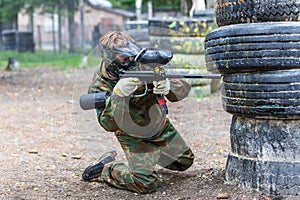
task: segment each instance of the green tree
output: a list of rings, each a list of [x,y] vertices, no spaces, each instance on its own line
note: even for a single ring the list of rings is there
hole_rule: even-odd
[[[54,14],[58,14],[58,28],[59,26],[58,34],[59,52],[63,51],[62,50],[62,45],[61,40],[62,42],[61,36],[62,38],[61,29],[61,25],[62,27],[61,20],[62,16],[66,14],[68,21],[69,44],[69,52],[71,53],[75,53],[75,44],[76,40],[75,35],[75,23],[74,16],[76,11],[78,11],[79,7],[79,1],[81,0],[50,0],[52,1],[46,0],[40,0],[40,4],[42,4],[43,10],[50,13]],[[53,35],[53,41],[55,41],[55,37]]]
[[[153,0],[152,2],[154,11],[164,9],[170,9],[179,11],[180,9],[180,1],[182,0]],[[114,7],[121,8],[125,9],[134,10],[135,6],[135,0],[110,0]],[[152,0],[143,0],[143,6],[146,6],[146,3]]]
[[[61,27],[61,19],[63,15],[66,15],[68,20],[69,25],[68,29],[70,41],[69,39],[69,52],[75,53],[75,44],[76,40],[75,35],[75,28],[74,13],[78,10],[79,2],[81,0],[50,0],[52,1],[46,0],[19,0],[15,1],[9,0],[0,0],[0,23],[6,23],[10,24],[17,29],[18,26],[17,15],[23,8],[30,17],[31,25],[31,30],[33,30],[33,14],[37,8],[42,8],[42,13],[58,14],[58,19],[59,23],[58,27]],[[60,53],[62,48],[61,41],[61,28],[59,28],[58,38],[59,44],[59,51]],[[55,35],[53,35],[53,40],[56,41]]]
[[[75,24],[74,15],[76,10],[78,10],[79,2],[79,0],[69,0],[67,4],[68,18],[68,22],[69,28],[68,26],[69,34],[69,52],[71,53],[75,53]]]
[[[0,0],[0,22],[3,23],[8,23],[12,24],[16,29],[17,27],[17,15],[22,8],[24,7],[25,1],[25,0],[12,1],[8,0]]]

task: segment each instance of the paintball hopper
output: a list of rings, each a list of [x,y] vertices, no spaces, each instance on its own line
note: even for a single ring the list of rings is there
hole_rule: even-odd
[[[173,57],[173,53],[171,51],[163,49],[150,49],[144,48],[139,52],[140,53],[136,55],[135,60],[143,64],[149,65],[149,66],[164,65],[168,63]]]
[[[154,65],[161,64],[159,65],[164,65],[168,63],[173,57],[173,53],[170,51],[165,49],[145,48],[141,48],[134,43],[128,42],[126,45],[112,50],[99,46],[100,50],[100,57],[104,58],[104,59],[112,62],[114,59],[115,55],[118,55],[124,57],[134,57],[134,60],[143,64],[146,64],[151,66]]]

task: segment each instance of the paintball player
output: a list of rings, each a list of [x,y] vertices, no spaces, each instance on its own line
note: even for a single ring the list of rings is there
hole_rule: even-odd
[[[108,152],[102,156],[97,164],[88,166],[82,174],[82,180],[87,181],[99,178],[110,185],[114,186],[121,189],[125,189],[139,193],[150,193],[156,190],[158,183],[158,176],[154,166],[158,165],[169,170],[182,171],[187,169],[193,164],[194,158],[194,154],[171,123],[167,117],[167,106],[157,101],[164,101],[160,97],[165,97],[171,102],[176,102],[185,98],[188,94],[191,88],[188,83],[180,79],[164,80],[150,82],[144,82],[135,77],[119,79],[117,72],[121,69],[128,70],[142,70],[146,67],[150,67],[137,62],[133,59],[140,50],[134,43],[134,39],[122,32],[116,31],[105,34],[99,41],[99,45],[106,51],[100,56],[101,60],[98,68],[89,87],[89,93],[94,93],[106,91],[108,95],[106,100],[105,107],[100,109],[96,109],[98,122],[106,131],[114,133],[122,148],[126,156],[129,165],[115,161],[116,151]]]

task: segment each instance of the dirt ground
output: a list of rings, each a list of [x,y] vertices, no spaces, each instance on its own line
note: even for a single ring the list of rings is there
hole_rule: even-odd
[[[227,156],[230,150],[229,131],[231,120],[231,115],[225,112],[221,105],[220,91],[204,99],[195,99],[192,94],[182,102],[170,104],[170,118],[174,125],[182,134],[186,141],[191,147],[196,156],[195,162],[191,168],[184,172],[175,172],[157,168],[161,179],[159,187],[154,193],[143,195],[113,188],[99,181],[85,182],[81,180],[81,174],[86,167],[104,152],[113,148],[118,150],[119,155],[117,160],[124,161],[124,156],[112,133],[107,133],[97,124],[94,111],[84,111],[79,108],[78,101],[79,96],[85,93],[92,76],[94,69],[62,70],[47,67],[22,69],[17,72],[6,72],[0,69],[0,135],[0,158],[1,162],[0,171],[0,199],[31,199],[90,199],[125,200],[152,199],[171,200],[218,199],[222,197],[229,199],[269,199],[266,196],[250,189],[240,188],[233,184],[226,182],[224,173]]]

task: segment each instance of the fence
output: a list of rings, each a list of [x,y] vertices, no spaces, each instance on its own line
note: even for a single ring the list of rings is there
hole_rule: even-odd
[[[2,31],[1,37],[2,41],[2,50],[5,51],[12,51],[25,52],[29,51],[34,52],[34,46],[33,33],[29,32],[19,32],[13,29],[11,30],[6,30]]]

